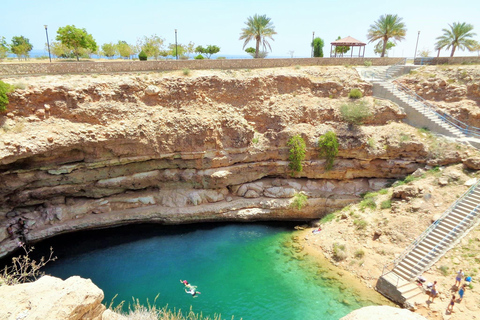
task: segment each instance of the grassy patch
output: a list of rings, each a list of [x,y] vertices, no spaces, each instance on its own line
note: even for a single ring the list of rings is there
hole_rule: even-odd
[[[370,109],[368,105],[364,100],[359,102],[355,102],[344,104],[340,107],[340,112],[342,116],[343,120],[350,124],[355,125],[360,125],[368,118],[372,115]]]
[[[333,246],[333,258],[337,261],[342,261],[346,259],[347,257],[347,255],[345,251],[345,245],[337,243],[334,243]]]
[[[293,200],[291,205],[298,210],[301,210],[308,202],[308,196],[301,192],[295,193]]]
[[[321,218],[320,223],[326,223],[335,219],[336,213],[334,212],[329,214],[328,214]]]
[[[439,267],[439,269],[442,275],[444,276],[448,276],[449,274],[449,267],[447,266],[443,265]]]
[[[391,200],[384,200],[386,201],[382,201],[380,205],[381,209],[387,209],[391,208]]]
[[[357,259],[361,259],[365,256],[365,252],[364,251],[360,249],[361,250],[357,250],[354,254],[354,257]]]
[[[363,211],[367,208],[371,209],[373,210],[377,208],[377,206],[376,202],[374,198],[369,198],[362,200],[359,205],[359,208]]]
[[[366,221],[362,219],[355,219],[353,222],[353,223],[357,229],[358,230],[364,230],[367,226],[368,225],[367,221]]]

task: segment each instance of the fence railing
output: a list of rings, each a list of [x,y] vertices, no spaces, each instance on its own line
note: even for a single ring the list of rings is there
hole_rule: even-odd
[[[458,199],[442,214],[442,216],[433,223],[420,235],[403,251],[403,253],[392,262],[385,264],[383,269],[382,274],[383,275],[392,271],[410,252],[414,250],[417,245],[426,238],[447,215],[455,209],[460,202],[473,192],[478,185],[480,185],[480,179],[477,183],[472,186]],[[397,281],[397,287],[398,285],[398,279]]]

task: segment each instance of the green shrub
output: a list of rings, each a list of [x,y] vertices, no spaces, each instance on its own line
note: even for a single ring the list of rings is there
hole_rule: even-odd
[[[288,146],[290,147],[289,154],[289,168],[293,171],[292,174],[293,176],[295,172],[301,172],[303,169],[302,164],[301,164],[305,157],[306,149],[306,144],[303,138],[299,135],[294,135],[288,142]]]
[[[336,215],[334,211],[333,213],[328,214],[322,217],[320,221],[322,223],[326,223],[333,220],[334,219]]]
[[[8,98],[7,93],[12,92],[14,89],[14,87],[0,80],[0,112],[1,112],[5,111],[7,106],[9,102]]]
[[[293,200],[291,204],[292,207],[298,210],[300,210],[306,205],[308,201],[308,197],[304,193],[300,192],[294,194]]]
[[[381,190],[377,192],[382,195],[388,194],[388,189],[381,189]]]
[[[356,259],[362,259],[364,257],[365,253],[364,251],[360,249],[361,250],[357,250],[354,255]]]
[[[138,57],[140,61],[147,61],[148,57],[146,53],[142,50],[139,54]]]
[[[443,276],[448,276],[449,274],[449,270],[448,272],[449,267],[444,265],[443,265],[439,267],[439,269]]]
[[[362,200],[359,205],[360,208],[363,212],[366,208],[369,208],[373,210],[376,209],[377,205],[376,204],[375,198],[367,198],[363,200]]]
[[[336,135],[334,131],[329,131],[322,135],[319,139],[318,144],[319,152],[319,156],[326,158],[325,169],[327,171],[332,169],[335,157],[337,156],[338,152],[339,143]]]
[[[345,260],[347,257],[346,253],[345,252],[345,245],[337,244],[339,243],[334,243],[333,246],[333,256],[334,260],[339,261]]]
[[[222,56],[220,56],[215,59],[219,60],[226,60],[226,57]]]
[[[391,208],[391,200],[384,200],[386,201],[382,201],[380,205],[381,209],[387,209]]]
[[[198,55],[194,57],[194,59],[199,60],[205,59],[204,58],[204,56],[200,54],[198,54]]]
[[[358,230],[362,230],[366,228],[368,224],[367,221],[366,221],[362,219],[355,219],[353,222],[353,223]]]
[[[364,66],[368,67],[372,66],[372,61],[364,61]]]
[[[357,88],[352,89],[349,93],[348,96],[351,99],[359,99],[363,97],[362,91]]]
[[[185,74],[186,76],[190,75],[190,69],[186,68],[185,67],[182,71],[184,76]]]
[[[340,110],[343,120],[350,124],[355,125],[359,125],[363,123],[365,119],[371,116],[371,113],[367,104],[363,100],[359,103],[351,103],[345,104],[341,106]]]

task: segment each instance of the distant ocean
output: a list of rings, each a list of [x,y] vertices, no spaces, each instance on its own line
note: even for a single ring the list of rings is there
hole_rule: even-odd
[[[229,55],[215,54],[217,55],[212,55],[211,59],[216,59],[219,57],[224,57],[227,59],[252,59],[252,57],[248,55]],[[30,53],[30,58],[47,57],[48,57],[48,51],[44,50],[32,50]],[[290,56],[275,56],[271,55],[273,56],[267,56],[267,58],[275,59],[284,58],[290,58]],[[92,55],[91,58],[95,59],[104,58],[106,58],[104,56]],[[16,56],[12,54],[9,54],[8,57],[15,58]],[[120,58],[119,56],[115,56],[111,59],[114,60]],[[294,58],[306,58],[304,57],[298,57],[294,56]],[[174,57],[167,57],[170,59],[174,59]],[[193,60],[193,55],[189,58]]]

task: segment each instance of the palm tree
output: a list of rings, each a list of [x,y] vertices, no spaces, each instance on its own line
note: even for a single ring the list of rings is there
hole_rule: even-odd
[[[443,44],[447,51],[451,46],[452,48],[450,57],[453,57],[457,47],[462,50],[467,49],[471,50],[475,44],[475,40],[469,39],[477,34],[471,32],[473,29],[473,25],[464,22],[462,23],[453,23],[453,25],[449,25],[451,30],[445,29],[441,30],[445,33],[441,36],[436,38],[438,40],[435,46],[439,48]]]
[[[383,40],[383,46],[381,56],[382,57],[386,56],[385,55],[388,40],[393,39],[395,43],[404,39],[406,32],[405,24],[402,22],[402,18],[398,17],[398,15],[387,14],[382,16],[372,25],[368,31],[367,38],[369,39],[369,43],[379,40]]]
[[[434,50],[438,50],[437,57],[438,58],[440,54],[440,51],[449,45],[449,42],[444,39],[442,40],[438,40],[435,44]]]
[[[265,51],[267,47],[271,50],[270,45],[266,39],[267,38],[274,40],[272,36],[276,34],[275,30],[270,18],[265,15],[259,15],[255,14],[253,17],[249,17],[245,23],[248,27],[243,28],[239,40],[245,40],[243,48],[252,40],[256,40],[256,47],[255,58],[259,57],[260,42],[262,44]]]

